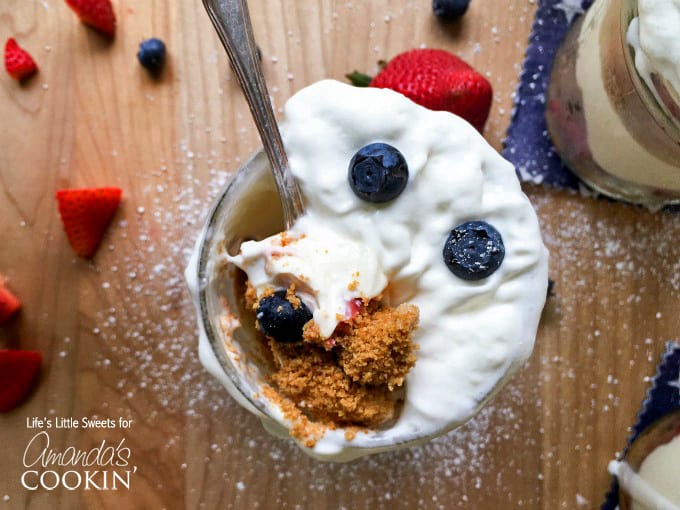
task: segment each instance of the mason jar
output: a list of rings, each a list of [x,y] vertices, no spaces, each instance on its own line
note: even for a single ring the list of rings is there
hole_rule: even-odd
[[[636,66],[636,51],[640,52],[638,30],[638,0],[596,0],[591,8],[570,29],[555,58],[548,89],[546,116],[548,129],[556,149],[565,163],[583,182],[604,195],[653,208],[680,203],[680,102],[677,89],[655,71],[641,74]],[[673,8],[672,0],[665,0]]]
[[[655,508],[677,508],[678,498],[677,484],[675,480],[679,472],[680,460],[675,453],[676,441],[680,441],[680,409],[676,409],[648,425],[629,446],[622,460],[632,472],[641,477],[645,484],[650,484],[643,490],[639,483],[627,482],[617,475],[619,483],[619,510],[651,510]],[[663,498],[665,506],[658,502],[659,497]],[[671,476],[663,476],[666,472]]]

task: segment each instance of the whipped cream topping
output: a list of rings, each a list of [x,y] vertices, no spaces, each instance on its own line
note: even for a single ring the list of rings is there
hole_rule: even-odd
[[[286,289],[293,283],[297,295],[313,312],[313,317],[323,337],[330,337],[339,322],[350,317],[349,303],[355,299],[369,299],[380,294],[387,284],[387,278],[376,256],[369,247],[333,229],[332,225],[320,221],[312,214],[299,219],[291,230],[270,237],[258,242],[249,241],[242,244],[238,256],[225,255],[226,260],[246,271],[249,281],[260,297],[268,289]]]
[[[659,96],[657,88],[652,79],[652,74],[657,74],[672,87],[671,94],[675,94],[676,100],[680,97],[680,25],[680,0],[638,0],[638,17],[633,18],[627,32],[627,42],[635,49],[635,65],[638,72],[653,92],[662,107],[664,103]]]
[[[449,113],[426,110],[392,90],[354,87],[326,79],[301,90],[287,102],[281,130],[291,166],[306,201],[306,213],[290,231],[256,242],[243,242],[239,255],[223,257],[243,269],[257,289],[285,287],[292,281],[327,333],[343,318],[344,303],[355,296],[370,298],[380,294],[389,304],[412,303],[420,308],[420,325],[413,338],[420,345],[416,363],[406,378],[403,407],[396,422],[387,429],[363,432],[345,437],[344,429],[328,430],[309,453],[326,459],[343,460],[420,441],[443,433],[467,421],[531,353],[547,287],[548,253],[542,242],[537,217],[521,188],[512,165],[501,157],[468,122]],[[403,193],[391,202],[379,204],[364,202],[351,191],[347,176],[349,161],[360,147],[379,140],[400,149],[409,166],[409,181]],[[501,268],[484,280],[472,282],[455,277],[443,262],[442,249],[452,228],[468,220],[484,220],[494,226],[503,237],[506,253]]]

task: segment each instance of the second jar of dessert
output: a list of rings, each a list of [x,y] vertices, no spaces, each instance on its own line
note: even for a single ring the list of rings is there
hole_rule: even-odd
[[[680,3],[673,0],[596,0],[587,13],[572,26],[555,58],[548,93],[546,117],[549,131],[557,150],[569,168],[587,184],[603,194],[630,202],[656,207],[680,202],[680,63]]]

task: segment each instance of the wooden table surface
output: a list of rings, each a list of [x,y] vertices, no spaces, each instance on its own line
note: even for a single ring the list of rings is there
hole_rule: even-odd
[[[111,45],[77,22],[61,0],[3,0],[0,10],[0,39],[14,36],[36,57],[41,72],[23,87],[0,75],[0,269],[25,305],[19,319],[0,331],[0,346],[41,350],[45,357],[40,385],[27,403],[0,419],[0,509],[359,508],[524,508],[598,508],[608,486],[607,463],[622,448],[665,341],[680,335],[680,215],[667,213],[653,214],[631,207],[543,189],[526,189],[537,208],[551,256],[551,274],[557,293],[546,308],[534,353],[527,366],[479,416],[462,428],[424,446],[338,465],[312,461],[290,444],[271,437],[208,376],[197,361],[194,313],[181,274],[209,205],[229,176],[260,144],[247,109],[199,0],[114,0],[120,30]],[[295,91],[323,77],[337,78],[354,69],[376,71],[376,62],[416,46],[441,47],[458,53],[488,75],[494,87],[494,102],[485,137],[498,149],[510,118],[512,99],[536,4],[535,0],[476,0],[462,23],[445,28],[433,19],[429,0],[331,0],[251,0],[251,12],[268,82],[277,108]],[[27,418],[93,417],[134,420],[129,429],[51,429],[49,446],[56,451],[124,442],[136,467],[129,490],[26,490],[21,486],[22,456],[36,429],[27,428]],[[124,189],[124,202],[94,261],[77,260],[66,240],[56,210],[54,191],[62,187],[117,185]],[[160,80],[152,80],[136,62],[137,44],[150,35],[164,39],[169,49],[169,65]]]

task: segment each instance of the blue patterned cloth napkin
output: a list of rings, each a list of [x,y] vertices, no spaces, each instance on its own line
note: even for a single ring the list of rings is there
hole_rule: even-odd
[[[556,52],[574,19],[583,13],[593,0],[539,0],[538,6],[518,88],[516,92],[512,119],[504,143],[503,156],[515,165],[522,181],[567,189],[579,189],[579,180],[563,164],[555,151],[547,130],[545,119],[546,95],[552,65]]]
[[[514,164],[522,181],[559,188],[575,190],[579,188],[579,179],[565,167],[554,148],[547,130],[545,119],[546,94],[553,61],[558,48],[575,18],[591,5],[592,0],[539,0],[538,6],[518,88],[516,92],[513,113],[502,153],[504,157]],[[661,361],[626,447],[649,425],[667,413],[680,408],[680,344],[668,342]],[[601,510],[615,510],[618,505],[618,485],[615,478]]]

